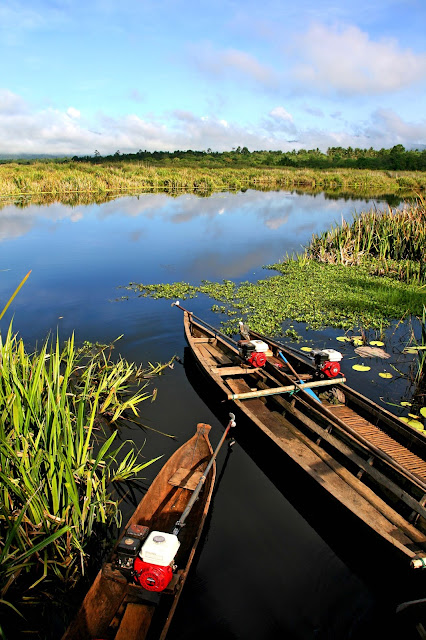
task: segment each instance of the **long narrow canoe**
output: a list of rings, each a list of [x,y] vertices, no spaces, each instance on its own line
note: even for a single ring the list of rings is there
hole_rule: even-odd
[[[297,356],[277,343],[252,332],[249,339],[260,339],[268,344],[266,363],[261,367],[254,367],[247,363],[235,343],[185,310],[184,325],[186,339],[198,366],[216,386],[224,400],[233,404],[233,410],[245,416],[289,457],[335,498],[410,560],[413,567],[423,566],[426,562],[426,443],[423,437],[392,414],[344,384],[343,377],[322,381],[316,380],[313,366],[302,357]],[[311,395],[313,391],[321,392],[321,402]],[[279,354],[280,350],[287,363]]]
[[[210,504],[215,478],[216,470],[214,462],[207,474],[203,487],[179,535],[180,546],[175,559],[177,568],[169,585],[161,594],[148,591],[127,578],[117,569],[115,561],[117,545],[111,559],[99,572],[74,619],[63,636],[62,640],[73,640],[110,639],[121,640],[133,638],[141,640],[147,637],[150,629],[155,626],[155,640],[164,640],[192,562]],[[125,528],[124,532],[131,527],[149,527],[150,531],[172,533],[174,526],[183,513],[212,457],[213,452],[208,437],[210,426],[200,423],[194,436],[177,450],[159,472]]]

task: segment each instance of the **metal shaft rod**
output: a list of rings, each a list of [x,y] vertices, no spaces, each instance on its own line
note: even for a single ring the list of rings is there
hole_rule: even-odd
[[[229,414],[230,419],[222,437],[213,454],[190,499],[186,507],[181,516],[175,525],[172,534],[177,536],[184,525],[187,518],[206,480],[208,474],[230,429],[230,428],[235,427],[235,415],[232,413]]]
[[[298,375],[295,370],[287,359],[282,352],[283,351],[278,352],[280,356],[287,365],[291,371],[296,377],[298,380],[299,378],[299,383],[303,383],[303,382]],[[307,387],[306,392],[307,393],[313,397],[317,402],[321,403],[321,401],[318,397],[313,391],[308,388]],[[295,382],[296,386],[300,389],[302,388],[302,385]]]

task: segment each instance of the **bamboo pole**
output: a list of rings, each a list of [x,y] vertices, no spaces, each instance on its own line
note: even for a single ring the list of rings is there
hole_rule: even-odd
[[[346,378],[333,378],[335,379],[324,380],[305,383],[299,383],[286,386],[270,388],[270,389],[259,390],[236,394],[227,394],[227,400],[239,400],[274,395],[296,391],[299,389],[329,386],[346,382]]]

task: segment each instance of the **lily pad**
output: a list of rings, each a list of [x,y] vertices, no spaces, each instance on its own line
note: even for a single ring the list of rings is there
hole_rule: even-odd
[[[411,419],[407,417],[401,417],[400,420],[406,423],[411,427],[418,431],[422,432],[424,431],[424,427],[422,423],[417,420]]]
[[[368,371],[372,368],[370,367],[365,365],[357,364],[355,365],[353,365],[352,368],[357,371],[364,372]]]
[[[375,346],[384,346],[384,342],[376,340],[372,341],[371,340],[369,344]]]
[[[309,352],[313,349],[312,348],[307,346],[303,346],[302,348],[301,346],[301,351],[304,351]]]
[[[363,343],[364,342],[360,339],[353,339],[352,341],[354,346],[361,346]]]
[[[412,403],[411,403],[407,401],[401,401],[401,406],[412,406]]]
[[[418,418],[419,420],[419,416],[415,414],[409,413],[408,415],[409,417],[417,420]]]
[[[424,417],[426,417],[426,407],[422,407],[420,410],[420,414]]]
[[[335,338],[337,339],[336,340],[340,341],[341,342],[348,342],[351,340],[348,337],[344,336],[339,336]]]
[[[390,379],[394,376],[391,373],[387,372],[379,372],[379,376],[386,379]]]
[[[425,430],[423,425],[420,421],[413,419],[411,419],[407,424],[418,431],[423,431]]]

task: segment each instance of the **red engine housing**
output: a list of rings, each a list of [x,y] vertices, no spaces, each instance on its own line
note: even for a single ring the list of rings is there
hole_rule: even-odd
[[[339,362],[335,362],[327,361],[321,366],[321,372],[328,378],[333,378],[339,375],[341,370],[340,371],[340,366]]]
[[[148,563],[144,561],[138,556],[134,560],[135,582],[147,590],[158,592],[163,591],[169,584],[173,576],[173,572],[171,566],[164,566]]]
[[[252,366],[257,367],[262,367],[265,365],[267,358],[266,359],[266,354],[263,352],[258,352],[254,351],[250,356],[248,359],[248,361]]]

